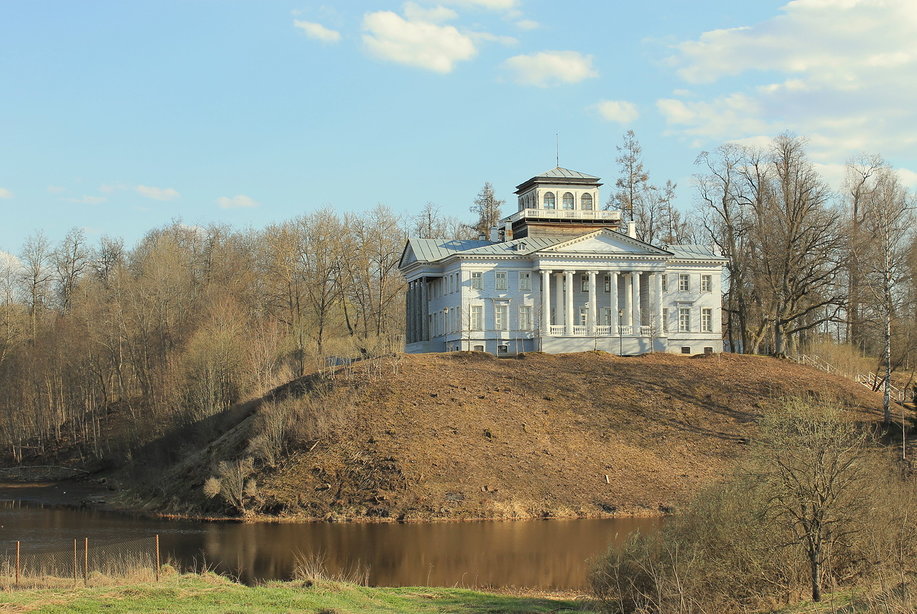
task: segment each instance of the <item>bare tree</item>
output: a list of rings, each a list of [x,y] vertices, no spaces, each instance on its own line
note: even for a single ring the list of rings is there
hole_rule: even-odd
[[[473,227],[477,234],[487,236],[491,228],[497,225],[502,217],[501,209],[505,201],[496,198],[491,182],[485,182],[470,208],[471,212],[477,215],[477,220]]]
[[[739,170],[744,163],[745,151],[736,145],[723,145],[713,153],[703,152],[694,163],[703,166],[705,172],[696,176],[697,187],[700,199],[702,224],[709,238],[728,259],[726,265],[728,284],[726,295],[727,337],[731,351],[746,352],[750,350],[750,296],[751,290],[748,245],[752,222],[747,207],[742,205],[748,200],[743,197]]]
[[[615,146],[619,154],[616,160],[619,166],[619,175],[615,183],[617,190],[609,200],[608,204],[621,210],[626,219],[635,220],[639,217],[652,217],[641,211],[643,207],[645,192],[649,186],[649,175],[645,170],[642,158],[642,148],[633,130],[629,130],[624,134],[622,145]],[[646,219],[643,219],[644,229],[648,227]]]
[[[875,481],[868,470],[867,438],[839,410],[829,405],[814,405],[793,399],[780,409],[765,416],[761,425],[761,436],[756,448],[756,456],[762,485],[769,491],[769,508],[775,519],[788,525],[797,544],[801,547],[809,566],[812,601],[821,601],[825,565],[834,546],[845,541],[857,528],[856,523],[869,497],[871,486]]]
[[[86,246],[85,235],[82,229],[73,228],[67,234],[54,253],[53,257],[56,274],[57,295],[62,309],[65,313],[70,310],[72,296],[77,283],[90,266],[90,253]]]
[[[37,336],[38,324],[42,310],[48,305],[50,296],[50,286],[53,276],[51,267],[52,261],[52,250],[49,242],[43,233],[37,232],[29,237],[23,247],[20,258],[22,265],[20,272],[20,283],[27,298],[27,303],[30,321],[30,337],[33,343]]]
[[[882,324],[882,361],[884,369],[883,396],[883,418],[886,425],[891,423],[890,398],[891,374],[893,369],[892,358],[892,321],[904,296],[897,290],[898,284],[905,280],[909,241],[913,232],[914,220],[912,199],[892,169],[884,167],[876,170],[874,183],[868,194],[860,227],[867,240],[857,251],[858,273],[862,276],[863,284],[875,299]]]

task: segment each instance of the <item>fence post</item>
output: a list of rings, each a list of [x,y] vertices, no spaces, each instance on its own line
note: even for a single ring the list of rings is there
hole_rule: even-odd
[[[15,573],[15,585],[18,586],[20,577],[20,541],[16,541],[16,550]]]
[[[75,537],[73,540],[73,575],[74,585],[76,585],[78,581],[78,561],[77,540]]]
[[[156,582],[159,582],[160,578],[160,569],[161,565],[160,560],[160,545],[159,536],[157,533],[155,536],[155,574]]]
[[[84,586],[88,586],[88,564],[89,560],[88,553],[88,537],[84,537],[84,559],[83,572]]]

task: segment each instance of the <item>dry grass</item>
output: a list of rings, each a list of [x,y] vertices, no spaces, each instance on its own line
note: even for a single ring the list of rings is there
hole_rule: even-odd
[[[274,417],[286,415],[284,424],[266,437],[260,426],[272,424],[267,416],[254,416],[210,445],[162,482],[175,485],[168,498],[188,506],[180,511],[195,513],[193,503],[200,494],[186,485],[210,469],[204,464],[269,448],[258,474],[260,513],[285,518],[404,520],[607,516],[616,514],[653,515],[671,511],[704,486],[725,475],[755,436],[757,419],[787,395],[839,398],[857,421],[875,421],[879,416],[879,397],[855,383],[792,363],[764,357],[732,355],[695,358],[662,354],[626,359],[602,353],[559,355],[531,354],[517,360],[500,360],[485,354],[456,353],[404,356],[363,361],[325,373],[324,384],[299,397],[264,407]]]

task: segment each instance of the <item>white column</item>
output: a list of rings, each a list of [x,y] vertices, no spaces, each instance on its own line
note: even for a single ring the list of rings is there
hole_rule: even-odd
[[[563,322],[564,304],[564,294],[563,273],[559,272],[554,273],[554,294],[555,298],[554,303],[554,317],[552,321],[553,324],[560,324]]]
[[[609,307],[611,307],[611,327],[612,325],[611,332],[614,336],[618,334],[618,306],[618,272],[616,270],[610,274],[612,278],[608,281],[612,284],[609,288]]]
[[[657,322],[656,326],[657,330],[657,336],[661,336],[664,335],[664,321],[663,317],[664,299],[662,288],[662,273],[656,272],[653,277],[656,299],[655,303]]]
[[[541,322],[542,336],[549,336],[551,333],[550,328],[551,324],[550,281],[551,271],[547,270],[541,270],[542,298],[542,309]]]
[[[597,294],[596,281],[597,271],[589,271],[589,287],[588,334],[591,336],[595,336],[597,332],[596,329],[598,319],[597,316]]]
[[[624,301],[623,309],[624,311],[624,326],[633,326],[633,307],[632,300],[633,294],[632,290],[633,278],[633,272],[628,272],[623,276],[624,281],[623,285]]]
[[[565,302],[566,306],[565,317],[565,333],[568,337],[573,335],[573,325],[574,321],[573,314],[573,294],[574,272],[575,271],[568,270],[564,271],[566,288],[565,289]]]
[[[641,324],[640,291],[640,273],[636,271],[632,273],[632,283],[633,297],[632,301],[633,311],[633,325],[634,329],[633,334],[638,335]]]

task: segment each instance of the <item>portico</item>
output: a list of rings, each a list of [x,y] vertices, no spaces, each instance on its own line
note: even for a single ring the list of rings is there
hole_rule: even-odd
[[[570,268],[559,271],[549,268],[538,268],[541,278],[541,294],[540,331],[544,336],[601,337],[625,335],[632,336],[665,336],[660,324],[663,320],[662,272],[651,270],[628,270],[604,267],[596,267],[585,270]]]

